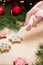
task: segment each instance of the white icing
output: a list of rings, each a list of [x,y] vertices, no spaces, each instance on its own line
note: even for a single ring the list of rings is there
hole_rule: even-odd
[[[29,19],[28,25],[32,25],[31,26],[33,25],[33,20],[34,16],[35,15],[31,16],[30,21]]]
[[[30,24],[32,27],[33,23],[33,20],[34,16],[35,15],[31,16],[30,20],[28,21],[28,25],[21,27],[22,28],[18,31],[17,35],[19,36],[20,33],[23,33],[24,29],[25,31]]]
[[[1,46],[1,51],[4,51],[5,50],[3,46]]]
[[[21,41],[21,38],[17,35],[13,36],[10,38],[12,41]]]
[[[1,51],[8,50],[10,49],[8,44],[7,43],[3,43],[0,45],[0,49]]]

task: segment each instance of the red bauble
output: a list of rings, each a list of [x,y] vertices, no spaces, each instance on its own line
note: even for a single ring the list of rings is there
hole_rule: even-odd
[[[16,6],[12,8],[12,15],[19,15],[21,12],[21,7],[20,6]]]
[[[5,9],[1,7],[0,8],[0,15],[4,15],[5,13]]]

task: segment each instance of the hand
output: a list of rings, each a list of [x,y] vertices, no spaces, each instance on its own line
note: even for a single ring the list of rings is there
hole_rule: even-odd
[[[30,24],[27,28],[27,30],[30,30],[32,26],[35,27],[36,27],[38,23],[42,20],[42,18],[39,14],[38,11],[43,10],[43,1],[38,2],[29,12],[28,11],[26,15],[25,24],[23,25],[28,25],[28,23],[32,15],[33,16],[34,14],[33,21],[33,25],[31,26]]]

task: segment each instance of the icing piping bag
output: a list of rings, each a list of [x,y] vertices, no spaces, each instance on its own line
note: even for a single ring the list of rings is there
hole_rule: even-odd
[[[32,28],[33,22],[34,14],[32,17],[31,15],[30,21],[29,19],[28,25],[21,27],[21,29],[15,34],[18,36],[20,36],[21,32],[23,35],[23,31],[25,31],[30,24]],[[41,16],[39,17],[43,18],[43,10],[38,11],[36,14],[39,14],[36,16]]]
[[[21,27],[21,29],[15,34],[19,36],[21,34],[19,33],[23,33],[23,31],[25,31],[30,24],[32,27],[33,23],[33,16],[35,15],[31,16],[30,21],[29,19],[28,25]]]

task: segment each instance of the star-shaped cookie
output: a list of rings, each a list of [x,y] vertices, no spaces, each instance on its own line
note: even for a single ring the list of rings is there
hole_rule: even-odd
[[[16,35],[12,35],[9,39],[12,43],[20,43],[22,39],[20,36]]]
[[[8,52],[11,48],[11,46],[9,44],[5,43],[1,43],[0,47],[0,51],[1,53],[6,52]]]

